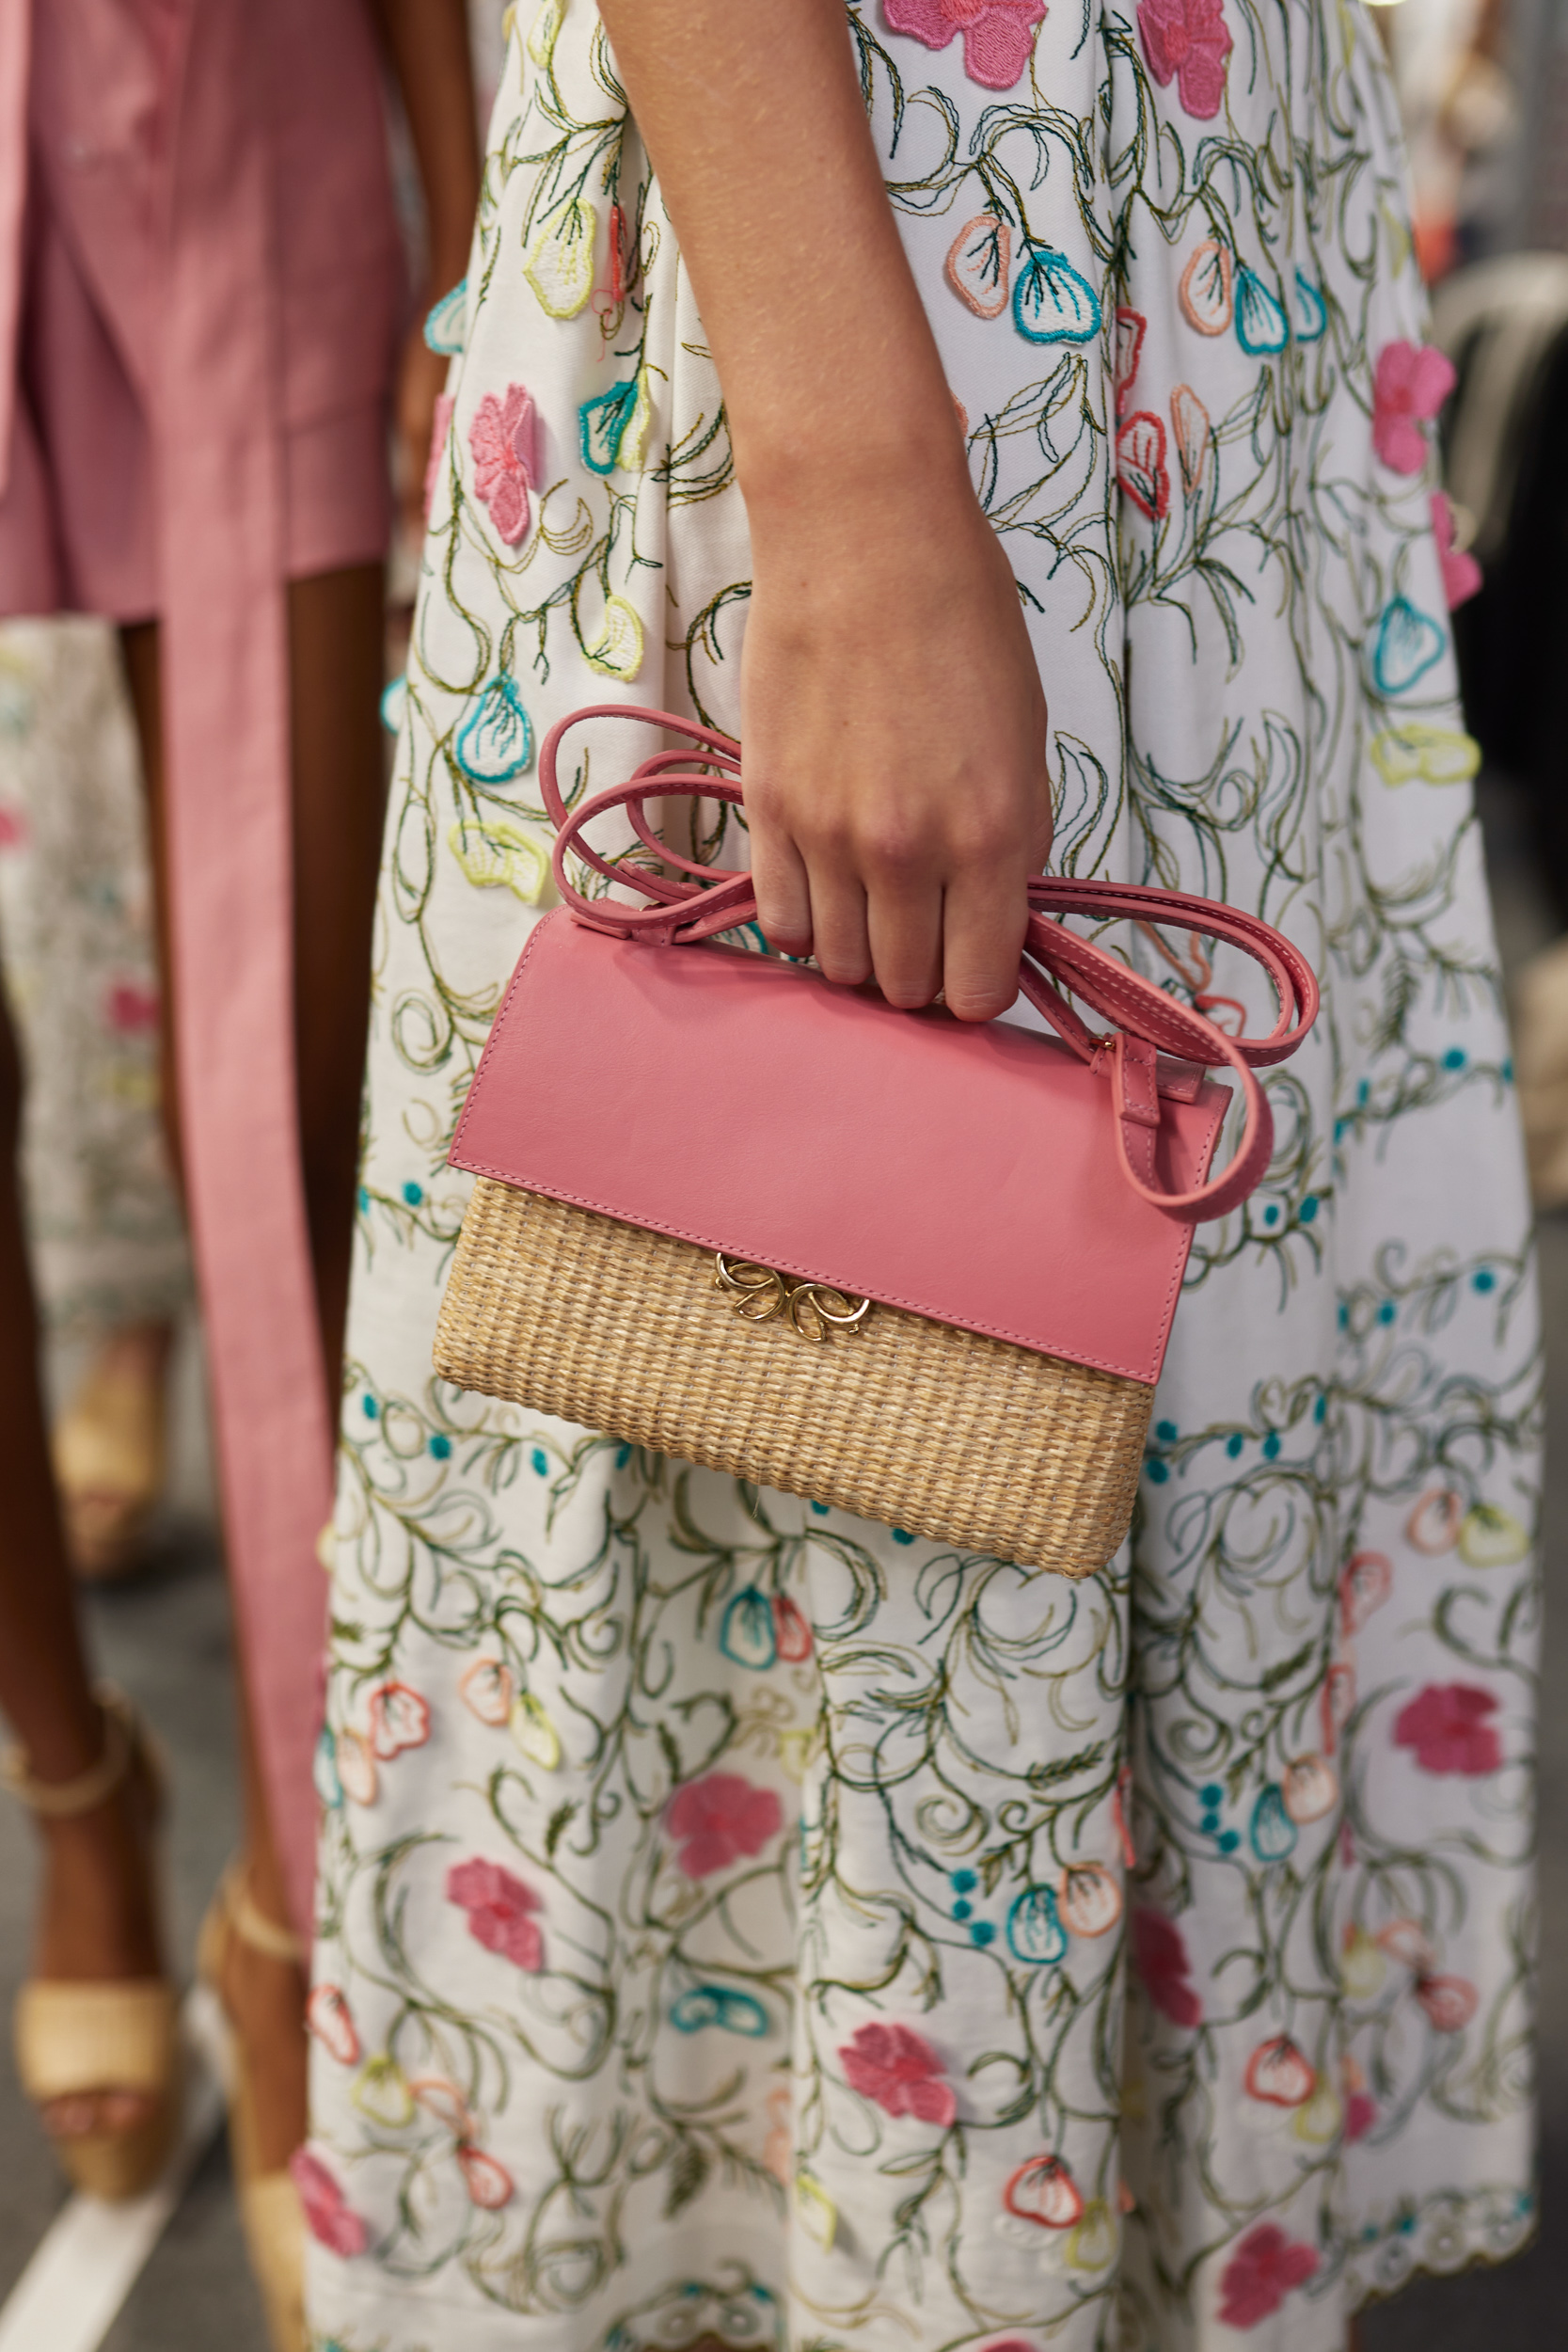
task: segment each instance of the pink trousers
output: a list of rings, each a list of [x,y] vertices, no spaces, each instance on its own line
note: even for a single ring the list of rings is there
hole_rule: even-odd
[[[330,1508],[332,1407],[324,1385],[301,1183],[293,1048],[292,906],[286,580],[381,556],[388,530],[387,406],[404,291],[388,169],[378,60],[362,0],[0,0],[0,613],[80,609],[161,624],[178,1049],[186,1184],[210,1354],[226,1519],[246,1677],[277,1836],[298,1924],[310,1920],[314,1816],[311,1782],[326,1589],[316,1549]]]

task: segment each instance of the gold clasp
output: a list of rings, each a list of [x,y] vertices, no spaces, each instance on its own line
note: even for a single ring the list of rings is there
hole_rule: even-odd
[[[784,1274],[753,1262],[730,1259],[721,1251],[715,1253],[715,1289],[731,1295],[736,1313],[749,1322],[760,1323],[784,1313],[799,1335],[814,1343],[824,1343],[832,1331],[853,1330],[868,1317],[872,1303],[869,1298],[855,1299],[834,1286]]]

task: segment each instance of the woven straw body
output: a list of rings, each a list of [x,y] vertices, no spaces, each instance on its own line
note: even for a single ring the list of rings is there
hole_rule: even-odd
[[[877,1304],[863,1327],[813,1344],[782,1320],[749,1324],[715,1282],[714,1256],[696,1246],[482,1178],[476,1181],[439,1316],[434,1367],[445,1380],[755,1483],[841,1507],[921,1535],[1076,1577],[1101,1567],[1123,1539],[1131,1516],[1153,1392],[1149,1386]]]

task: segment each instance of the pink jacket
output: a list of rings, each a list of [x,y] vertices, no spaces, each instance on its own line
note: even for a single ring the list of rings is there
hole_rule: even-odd
[[[154,609],[161,619],[182,1120],[188,1192],[213,1371],[223,1489],[247,1681],[295,1911],[309,1924],[312,1863],[311,1757],[318,1724],[325,1586],[316,1550],[329,1511],[333,1416],[322,1373],[299,1171],[292,1043],[288,698],[284,580],[380,554],[387,531],[383,417],[403,297],[375,50],[362,0],[0,0],[0,604],[20,611],[84,601],[129,619]],[[18,351],[30,261],[43,219],[91,296],[80,311],[119,363],[95,371],[88,347]],[[140,488],[128,506],[110,414],[114,386],[144,449]],[[64,492],[92,563],[72,564],[57,521]],[[349,445],[370,452],[356,474],[333,457]],[[131,585],[84,594],[85,570]],[[41,365],[48,433],[32,430]]]

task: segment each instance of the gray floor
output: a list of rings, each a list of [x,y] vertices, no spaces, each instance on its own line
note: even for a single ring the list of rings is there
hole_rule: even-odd
[[[179,1955],[188,1970],[200,1908],[234,1839],[236,1815],[230,1746],[231,1665],[223,1582],[210,1519],[210,1484],[201,1448],[198,1370],[192,1348],[183,1364],[182,1442],[168,1543],[156,1572],[125,1592],[96,1597],[88,1605],[99,1659],[148,1708],[170,1752],[179,1796],[171,1834],[172,1896]],[[1532,2249],[1510,2265],[1443,2281],[1419,2281],[1365,2319],[1365,2352],[1470,2352],[1491,2343],[1511,2352],[1561,2352],[1568,2336],[1568,1708],[1544,1709],[1541,1763],[1543,2014],[1544,2233]],[[245,2271],[221,2145],[205,2163],[106,2343],[112,2352],[267,2352],[261,2319]],[[0,2066],[0,2300],[60,2202],[62,2193],[8,2067]],[[1545,1516],[1548,1592],[1563,1590],[1568,1566],[1568,1214],[1545,1222],[1540,1244],[1548,1334],[1551,1466]],[[1492,795],[1487,806],[1499,927],[1513,964],[1550,935],[1514,811],[1505,796]],[[0,2015],[24,1966],[33,1858],[25,1825],[10,1807],[0,1809]],[[1547,1610],[1545,1690],[1568,1689],[1568,1607]]]

